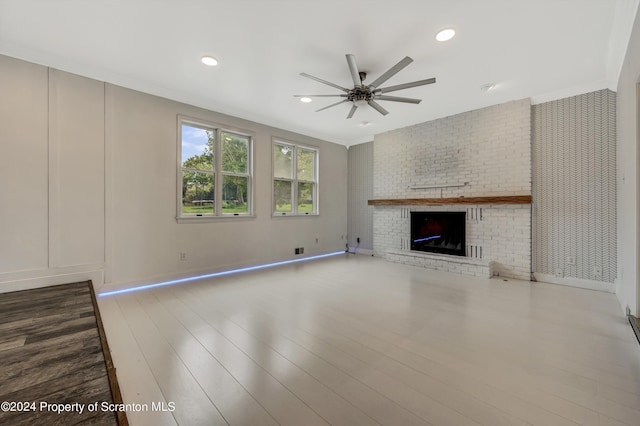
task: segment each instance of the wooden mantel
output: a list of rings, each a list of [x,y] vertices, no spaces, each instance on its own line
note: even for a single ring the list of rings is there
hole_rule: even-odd
[[[531,204],[532,200],[531,195],[518,195],[514,196],[496,196],[474,197],[439,198],[422,198],[400,199],[372,199],[368,200],[368,205],[379,206],[395,206],[418,205],[426,205],[430,206],[441,205],[464,204],[491,204],[495,205],[506,204],[518,204],[522,205]]]

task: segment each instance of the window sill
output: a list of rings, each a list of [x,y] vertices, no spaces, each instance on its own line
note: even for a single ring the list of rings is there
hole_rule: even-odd
[[[272,213],[272,217],[275,218],[279,218],[300,217],[306,217],[313,216],[315,217],[319,216],[319,213],[288,213],[284,214],[280,213]]]
[[[191,223],[200,223],[219,222],[239,220],[253,220],[257,217],[254,215],[248,215],[244,214],[242,215],[238,214],[240,215],[208,216],[181,217],[176,217],[176,222],[180,224]]]

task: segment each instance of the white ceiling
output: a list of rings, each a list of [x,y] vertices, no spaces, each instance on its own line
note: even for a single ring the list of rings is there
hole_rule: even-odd
[[[191,104],[346,145],[374,140],[374,134],[511,100],[531,97],[534,103],[608,87],[614,91],[639,0],[453,0],[181,0],[0,0],[0,53]],[[436,76],[437,84],[397,91],[393,95],[424,99],[420,105],[380,102],[391,113],[384,117],[366,105],[358,109],[351,120],[346,119],[350,106],[345,104],[320,112],[313,111],[337,100],[319,98],[308,104],[301,103],[293,94],[333,94],[339,91],[299,75],[302,71],[345,87],[353,87],[344,54],[355,54],[360,71],[367,71],[369,82],[407,55],[415,61],[384,84],[388,86]],[[458,32],[453,40],[443,43],[435,41],[435,32],[449,26]],[[214,68],[203,66],[199,59],[203,54],[217,57],[221,64]],[[495,90],[483,94],[479,87],[487,83],[497,83]],[[372,122],[363,128],[362,121]]]

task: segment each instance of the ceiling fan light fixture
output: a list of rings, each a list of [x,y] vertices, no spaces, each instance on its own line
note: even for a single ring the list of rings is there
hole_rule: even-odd
[[[301,96],[300,101],[304,103],[308,103],[312,102],[312,99],[309,97],[302,97]]]
[[[214,57],[208,56],[202,56],[201,58],[201,62],[206,65],[209,66],[214,66],[218,65],[218,61]]]
[[[436,34],[436,40],[442,42],[448,41],[454,37],[456,33],[454,29],[450,28],[447,28],[440,31]]]

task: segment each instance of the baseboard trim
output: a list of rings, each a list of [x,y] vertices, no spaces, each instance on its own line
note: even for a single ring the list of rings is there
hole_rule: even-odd
[[[104,282],[104,270],[73,271],[63,270],[57,271],[47,270],[42,272],[42,275],[13,279],[5,281],[0,281],[0,293],[4,293],[45,287],[87,281],[91,281],[97,284],[95,289],[100,289]]]
[[[615,284],[592,280],[581,279],[570,277],[556,277],[555,275],[539,273],[533,273],[534,277],[536,281],[567,286],[580,288],[611,293],[615,293]]]
[[[349,247],[348,252],[354,254],[358,254],[371,255],[371,257],[374,253],[373,250],[360,248],[356,247]]]
[[[117,291],[135,289],[142,287],[155,286],[159,284],[166,285],[168,281],[173,281],[210,279],[204,275],[217,274],[228,274],[279,266],[281,265],[305,261],[310,261],[329,256],[347,254],[344,250],[326,253],[318,253],[292,258],[288,258],[255,264],[239,263],[222,265],[215,268],[211,268],[182,271],[170,274],[160,275],[141,280],[119,281],[104,284],[97,292],[98,296]]]

